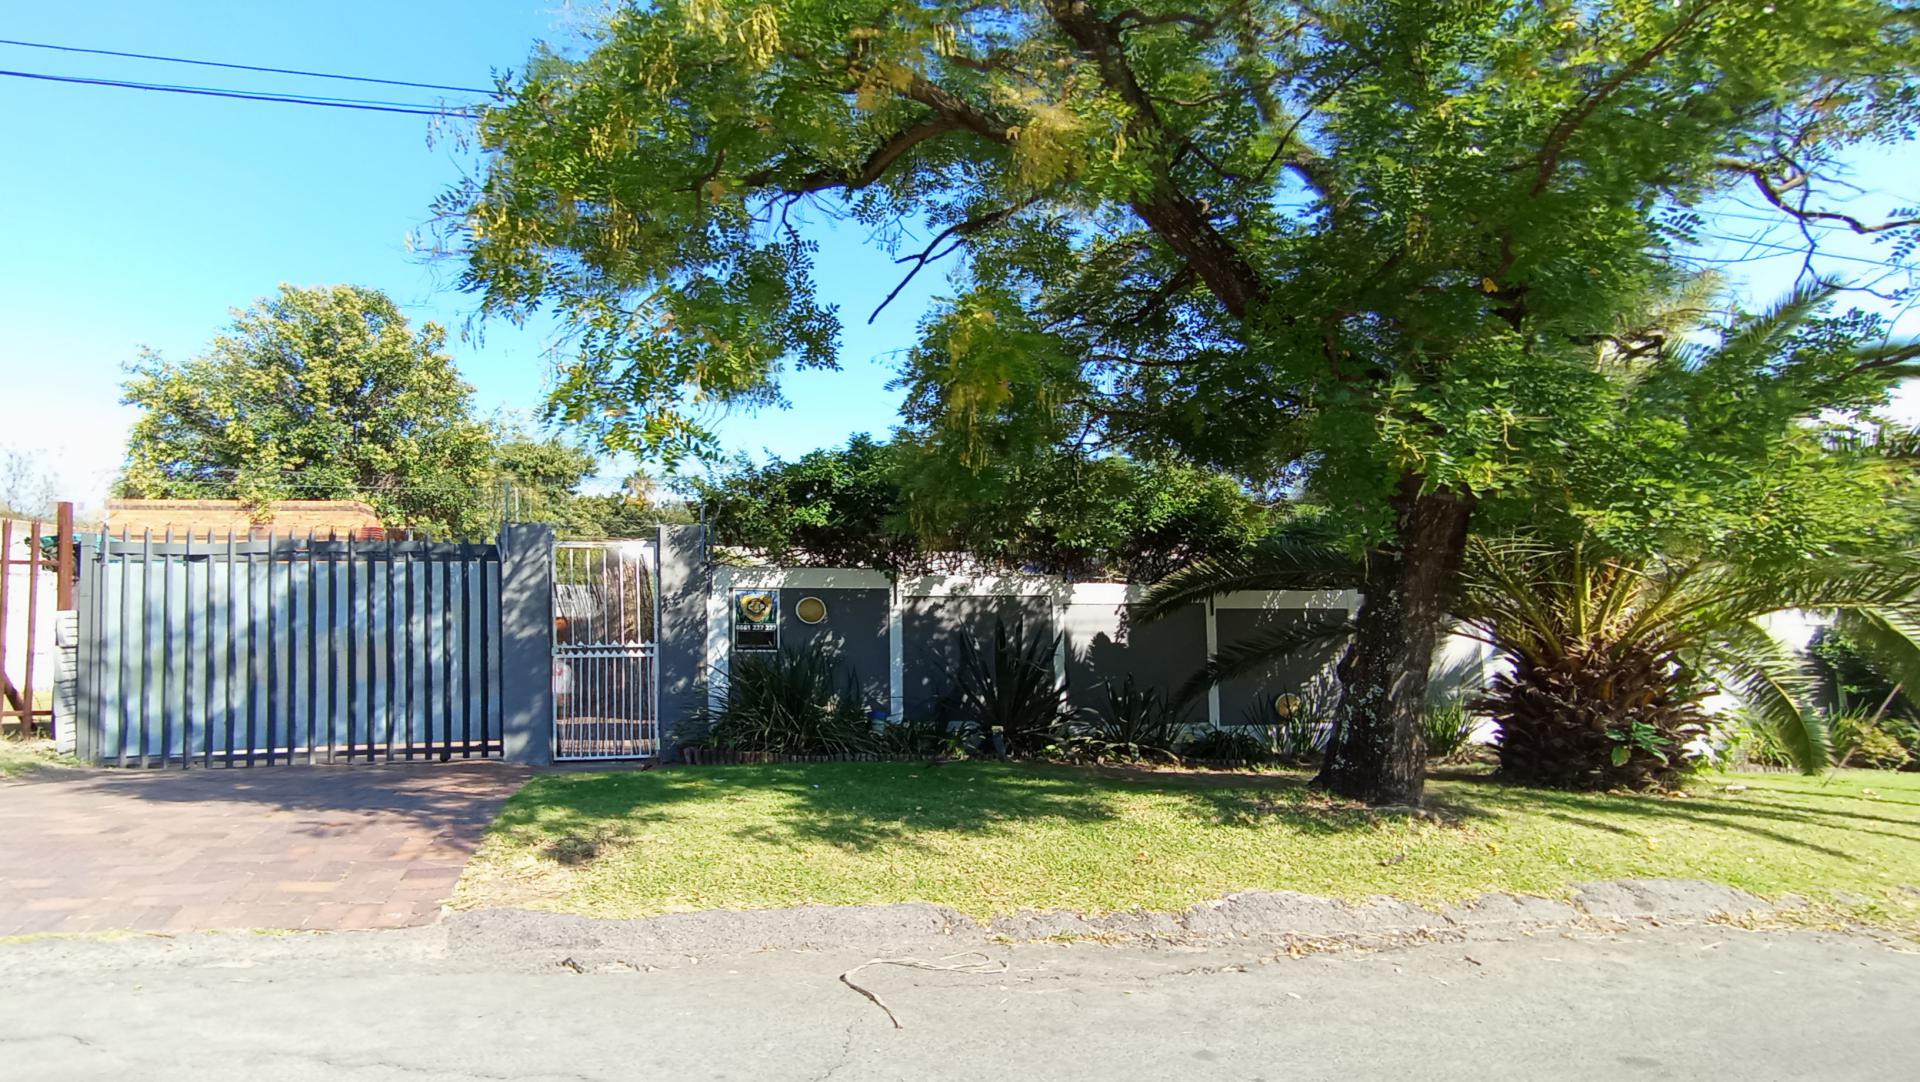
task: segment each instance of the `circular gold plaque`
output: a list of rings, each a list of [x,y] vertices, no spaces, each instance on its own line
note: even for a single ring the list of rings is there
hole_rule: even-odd
[[[823,600],[817,597],[810,596],[802,599],[796,604],[794,611],[796,617],[804,623],[811,625],[821,623],[827,617],[827,608]]]

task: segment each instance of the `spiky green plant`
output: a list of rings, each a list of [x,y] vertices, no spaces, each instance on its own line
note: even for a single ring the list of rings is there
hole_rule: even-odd
[[[1073,748],[1080,757],[1099,759],[1176,759],[1175,750],[1190,727],[1190,711],[1157,688],[1140,688],[1130,674],[1118,684],[1108,680],[1103,686],[1105,700],[1097,714],[1078,720],[1072,727]]]
[[[1067,713],[1067,693],[1054,668],[1054,657],[1063,640],[1061,635],[1033,634],[1022,621],[1010,625],[996,617],[990,641],[984,645],[970,633],[959,638],[959,664],[953,689],[951,714],[969,734],[978,752],[1022,757],[1041,753],[1060,735]]]
[[[842,673],[835,656],[816,644],[768,653],[735,652],[727,674],[717,677],[717,704],[702,713],[706,744],[729,751],[799,755],[848,754],[870,750],[874,735],[862,704],[857,679],[849,672]]]

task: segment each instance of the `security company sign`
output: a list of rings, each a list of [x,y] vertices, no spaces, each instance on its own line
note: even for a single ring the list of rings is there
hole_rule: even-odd
[[[733,644],[735,649],[748,650],[774,650],[778,648],[778,593],[770,590],[735,590],[733,598]]]

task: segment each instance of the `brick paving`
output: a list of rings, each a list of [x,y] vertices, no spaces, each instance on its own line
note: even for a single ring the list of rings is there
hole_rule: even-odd
[[[319,766],[151,771],[41,771],[0,784],[0,935],[128,930],[163,932],[245,928],[329,930],[407,926],[435,921],[479,839],[505,799],[529,776],[526,770],[492,761],[423,765]]]

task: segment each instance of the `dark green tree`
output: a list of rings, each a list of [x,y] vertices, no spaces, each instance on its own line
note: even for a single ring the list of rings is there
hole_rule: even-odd
[[[1260,504],[1229,476],[1178,464],[1141,463],[1121,456],[1089,457],[1064,452],[975,472],[911,442],[884,444],[862,434],[842,448],[812,452],[795,460],[743,465],[716,478],[693,481],[691,487],[717,542],[752,549],[775,561],[823,566],[873,567],[908,573],[962,564],[1070,575],[1079,578],[1116,577],[1147,581],[1193,559],[1239,552],[1263,534],[1281,515]]]

